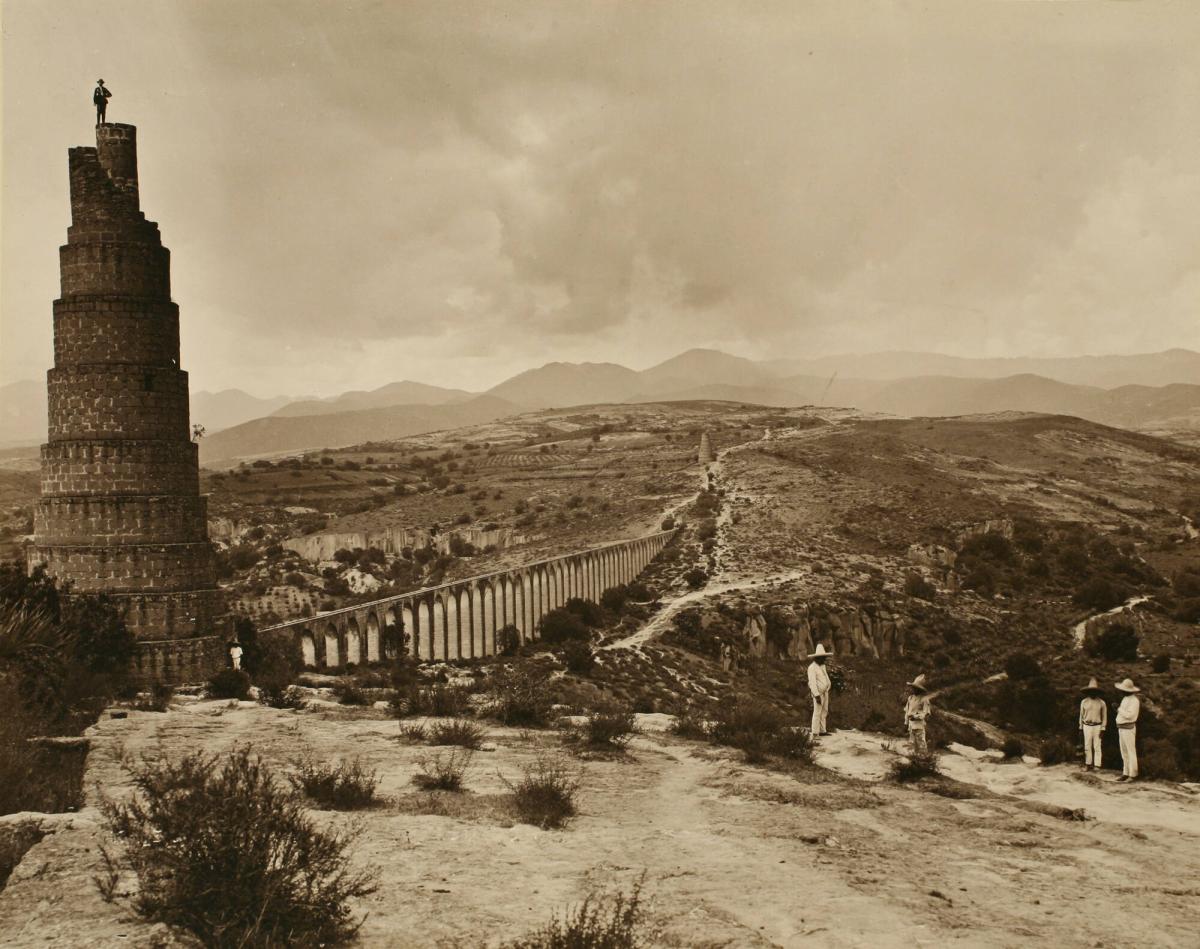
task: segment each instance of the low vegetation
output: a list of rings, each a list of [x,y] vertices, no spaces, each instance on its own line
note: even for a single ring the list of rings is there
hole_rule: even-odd
[[[351,903],[376,891],[375,874],[352,868],[348,852],[353,836],[316,829],[294,796],[279,785],[258,758],[242,748],[223,760],[195,753],[177,761],[147,762],[132,774],[138,793],[126,803],[106,803],[103,814],[110,830],[125,845],[124,865],[135,872],[139,881],[134,906],[143,916],[191,931],[207,946],[223,949],[293,945],[339,945],[352,939],[359,925]]]
[[[445,791],[458,792],[464,789],[465,777],[471,765],[473,754],[471,750],[455,750],[448,752],[440,752],[418,759],[419,772],[411,779],[420,789],[427,791]]]
[[[900,757],[892,763],[890,771],[890,779],[898,783],[911,783],[920,781],[926,778],[938,776],[940,772],[936,754],[931,753],[913,753],[906,757]]]
[[[641,894],[644,883],[644,873],[628,895],[621,893],[606,897],[589,894],[578,907],[569,910],[560,918],[556,917],[543,927],[520,939],[504,944],[504,949],[638,949],[652,945],[654,936],[647,925]]]
[[[323,808],[337,810],[351,810],[367,808],[379,803],[376,794],[379,782],[377,772],[366,769],[359,758],[334,764],[324,764],[305,757],[293,763],[296,770],[289,779],[295,789]]]
[[[244,700],[248,699],[251,685],[250,676],[243,670],[223,669],[212,676],[207,682],[206,691],[210,698],[219,699]]]
[[[519,819],[523,822],[545,829],[559,829],[577,813],[576,798],[579,788],[578,776],[564,763],[543,757],[526,767],[519,779],[514,783],[505,782],[512,794],[514,806]]]
[[[589,747],[598,748],[623,749],[633,737],[637,730],[634,713],[628,708],[610,706],[595,710],[589,713],[580,730],[580,736]]]

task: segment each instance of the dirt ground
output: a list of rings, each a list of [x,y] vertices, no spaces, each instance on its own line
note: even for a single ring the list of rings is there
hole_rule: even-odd
[[[884,737],[845,730],[823,740],[816,767],[789,776],[742,764],[737,753],[675,738],[661,731],[666,716],[642,716],[643,731],[625,754],[598,761],[569,757],[581,776],[580,815],[563,831],[544,831],[510,821],[496,805],[508,779],[541,753],[565,754],[559,733],[490,728],[490,751],[477,752],[454,816],[415,816],[396,802],[413,800],[417,758],[431,750],[400,742],[396,721],[326,705],[300,712],[277,711],[244,703],[184,700],[167,713],[131,712],[126,719],[105,718],[92,729],[88,806],[78,814],[45,818],[52,832],[29,852],[0,896],[0,931],[9,946],[145,946],[170,944],[174,936],[135,917],[126,898],[134,880],[122,878],[115,903],[104,903],[91,879],[100,870],[98,790],[115,797],[131,790],[121,757],[222,751],[246,743],[283,772],[305,751],[324,761],[357,754],[379,771],[385,806],[355,814],[312,811],[318,822],[362,827],[355,860],[379,868],[380,890],[362,903],[362,946],[496,945],[526,933],[591,892],[629,888],[642,873],[661,944],[683,946],[1103,946],[1134,945],[1193,946],[1200,875],[1200,794],[1175,785],[1117,785],[1070,768],[1001,763],[986,753],[957,749],[942,755],[943,772],[972,784],[974,799],[952,799],[880,780],[899,751]],[[1085,808],[1091,819],[1079,823],[1043,812],[1045,804]]]

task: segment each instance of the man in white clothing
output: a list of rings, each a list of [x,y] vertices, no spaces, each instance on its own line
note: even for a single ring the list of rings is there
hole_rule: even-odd
[[[232,668],[235,670],[240,670],[240,665],[243,654],[243,650],[239,642],[235,640],[230,645],[229,650]]]
[[[1118,708],[1115,720],[1118,729],[1119,745],[1123,763],[1123,774],[1119,781],[1132,781],[1138,777],[1138,767],[1136,751],[1136,725],[1140,710],[1140,700],[1136,697],[1140,690],[1133,683],[1131,679],[1127,678],[1114,687],[1125,694]]]
[[[1079,726],[1083,734],[1086,770],[1091,771],[1102,766],[1102,736],[1108,724],[1108,710],[1099,688],[1097,679],[1093,677],[1085,688],[1081,690],[1085,695],[1080,704]]]
[[[828,672],[825,667],[826,659],[833,653],[825,650],[823,644],[818,644],[814,653],[808,656],[812,661],[807,669],[808,685],[813,701],[813,712],[811,726],[811,733],[813,737],[828,735],[828,713],[832,685]]]

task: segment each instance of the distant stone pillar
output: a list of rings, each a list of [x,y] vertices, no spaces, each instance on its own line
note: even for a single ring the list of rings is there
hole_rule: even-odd
[[[135,127],[109,123],[96,128],[97,146],[69,149],[72,222],[60,253],[61,297],[53,303],[55,366],[47,373],[49,432],[41,451],[41,497],[35,509],[34,544],[29,553],[30,568],[39,563],[76,593],[108,593],[125,604],[127,625],[153,658],[136,664],[147,677],[166,678],[205,672],[205,663],[220,662],[224,649],[193,640],[228,638],[225,604],[216,582],[214,551],[208,538],[206,499],[199,494],[197,445],[191,441],[187,374],[180,369],[179,312],[170,295],[170,253],[161,243],[158,227],[140,211]]]
[[[707,432],[703,432],[701,435],[698,453],[698,460],[701,465],[706,465],[714,462],[714,457],[709,436]]]

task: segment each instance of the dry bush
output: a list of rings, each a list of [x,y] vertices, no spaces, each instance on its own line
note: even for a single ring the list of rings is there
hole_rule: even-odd
[[[354,706],[367,706],[371,704],[371,700],[355,679],[337,681],[332,688],[333,695],[341,705]]]
[[[627,708],[613,707],[596,710],[589,714],[581,730],[581,735],[589,746],[596,747],[624,748],[632,738],[637,730],[634,713]]]
[[[428,738],[428,730],[424,724],[407,724],[401,723],[399,727],[400,739],[412,744],[424,744]]]
[[[446,722],[437,722],[430,725],[427,731],[427,740],[432,745],[444,745],[457,746],[472,750],[479,750],[486,736],[485,731],[478,725],[468,720],[456,719]]]
[[[750,763],[764,763],[774,756],[800,761],[811,761],[811,738],[805,730],[770,704],[751,697],[737,695],[732,702],[722,703],[716,708],[712,723],[707,729],[709,741],[741,749]]]
[[[492,713],[502,724],[526,727],[538,727],[546,725],[549,718],[553,700],[549,682],[549,671],[529,664],[518,664],[497,671],[492,677],[490,688],[492,699]]]
[[[628,896],[622,893],[606,897],[589,894],[578,907],[565,913],[562,919],[555,917],[548,924],[525,937],[505,944],[503,949],[640,949],[654,944],[654,934],[647,931],[641,897],[645,877],[644,872]]]
[[[262,704],[278,709],[303,710],[308,704],[304,692],[298,687],[289,685],[281,688],[273,686],[259,686],[258,701]]]
[[[1078,759],[1076,743],[1057,736],[1043,740],[1039,747],[1038,756],[1042,765],[1047,766],[1062,763],[1071,763]]]
[[[225,669],[213,675],[209,680],[206,686],[206,691],[209,697],[216,699],[231,699],[244,700],[248,698],[251,682],[248,674],[241,670]]]
[[[554,829],[562,827],[568,819],[576,814],[575,798],[579,788],[578,778],[565,764],[539,757],[534,763],[524,769],[522,776],[516,783],[504,782],[512,794],[518,818],[523,822],[546,829]]]
[[[675,716],[670,728],[671,733],[680,737],[690,739],[705,740],[709,738],[709,724],[705,717],[697,709],[690,707]]]
[[[1024,744],[1019,738],[1013,737],[1008,737],[1002,744],[1000,749],[1005,760],[1019,760],[1024,756],[1025,752]]]
[[[907,783],[919,781],[924,778],[936,776],[940,774],[936,755],[931,753],[914,753],[907,757],[901,757],[892,763],[890,771],[890,778],[897,783]]]
[[[196,753],[176,762],[147,762],[132,775],[138,792],[127,804],[105,803],[103,811],[110,830],[127,845],[124,862],[139,878],[135,908],[148,918],[187,929],[215,949],[340,944],[352,939],[359,926],[353,919],[349,901],[372,894],[376,888],[373,872],[352,870],[347,852],[352,836],[316,829],[293,795],[277,784],[260,760],[242,748],[224,760]]]
[[[393,703],[393,708],[399,717],[425,716],[430,717],[462,717],[470,712],[469,692],[464,688],[438,683],[427,689],[423,689],[415,684],[398,694]]]
[[[338,810],[350,810],[370,807],[378,803],[375,793],[379,783],[377,772],[366,770],[358,758],[333,765],[320,764],[308,758],[295,761],[296,773],[288,777],[295,789],[324,808]]]
[[[413,776],[412,781],[423,790],[430,791],[436,790],[458,792],[463,790],[465,778],[473,757],[473,752],[469,750],[455,750],[447,753],[439,753],[418,759],[419,772]]]

